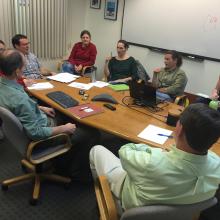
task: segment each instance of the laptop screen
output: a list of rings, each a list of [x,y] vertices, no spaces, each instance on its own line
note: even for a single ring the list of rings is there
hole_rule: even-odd
[[[150,84],[146,84],[143,82],[140,83],[134,80],[133,80],[129,81],[130,96],[133,98],[134,98],[135,103],[148,106],[155,106],[156,104],[156,88],[154,87]]]

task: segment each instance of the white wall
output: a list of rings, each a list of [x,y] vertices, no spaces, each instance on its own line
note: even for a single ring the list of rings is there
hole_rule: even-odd
[[[104,59],[109,56],[111,51],[116,55],[116,44],[120,37],[121,33],[122,17],[124,0],[119,0],[117,21],[108,20],[104,19],[104,12],[105,0],[101,0],[101,9],[96,9],[90,8],[90,0],[69,0],[68,14],[69,22],[69,26],[67,39],[69,48],[71,49],[73,43],[79,41],[79,35],[82,29],[88,29],[92,35],[92,41],[96,44],[98,53],[96,63],[98,70],[98,78],[101,79],[103,75]],[[183,59],[183,65],[182,67],[185,71],[189,79],[187,84],[186,91],[193,93],[202,93],[209,94],[216,83],[220,73],[220,63],[209,61],[199,62]],[[163,54],[151,51],[147,49],[134,46],[130,46],[129,50],[129,54],[140,60],[150,75],[152,76],[152,72],[155,67],[163,66]],[[45,66],[54,71],[56,67],[54,62],[44,62]],[[69,54],[68,50],[67,54]]]
[[[96,44],[98,52],[96,63],[98,70],[98,74],[100,79],[103,72],[104,61],[106,56],[109,56],[111,51],[116,55],[116,43],[120,38],[121,29],[122,21],[122,16],[124,0],[119,0],[118,14],[117,21],[113,21],[104,19],[104,8],[105,0],[101,0],[101,9],[94,9],[90,8],[90,0],[87,0],[86,7],[85,28],[91,31],[92,37],[93,42]],[[216,83],[219,76],[220,70],[220,63],[216,62],[209,61],[199,62],[184,59],[182,69],[184,69],[187,75],[189,80],[186,89],[186,91],[194,93],[203,92],[201,93],[209,94]],[[163,54],[151,51],[147,49],[134,46],[129,47],[129,54],[140,60],[144,65],[151,76],[152,74],[152,70],[156,67],[163,66]]]

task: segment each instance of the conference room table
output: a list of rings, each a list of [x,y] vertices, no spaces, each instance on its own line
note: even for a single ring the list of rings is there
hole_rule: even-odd
[[[176,109],[181,112],[182,107],[175,104],[166,102],[158,105],[158,111],[155,112],[154,110],[144,107],[139,107],[131,105],[126,105],[132,103],[132,99],[129,95],[129,91],[115,91],[108,87],[99,88],[94,86],[88,90],[84,91],[89,95],[87,100],[83,100],[83,96],[79,94],[79,89],[68,86],[68,84],[55,81],[52,80],[48,81],[44,79],[42,80],[38,80],[38,82],[49,82],[55,87],[50,89],[36,90],[27,90],[31,95],[47,104],[62,113],[74,120],[86,125],[97,128],[101,130],[135,143],[145,143],[153,147],[170,148],[170,146],[174,144],[174,138],[168,138],[166,142],[163,145],[138,137],[138,134],[144,130],[148,125],[154,125],[166,129],[174,131],[175,127],[167,125],[166,122],[169,109]],[[53,91],[62,91],[67,94],[78,100],[80,104],[92,103],[103,108],[104,112],[102,113],[79,119],[69,110],[64,108],[46,96],[46,94]],[[106,93],[110,95],[115,98],[118,102],[118,104],[112,104],[116,107],[116,111],[112,111],[104,107],[103,104],[107,102],[93,101],[90,100],[96,95],[103,94],[101,93]],[[220,140],[215,144],[210,148],[220,156]],[[85,77],[81,77],[76,80],[76,82],[89,83],[90,79]]]

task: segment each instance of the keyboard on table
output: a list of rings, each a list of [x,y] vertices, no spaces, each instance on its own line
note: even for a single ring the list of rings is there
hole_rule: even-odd
[[[80,103],[79,102],[70,96],[65,93],[61,91],[54,91],[56,92],[51,92],[46,95],[55,102],[62,106],[64,108],[68,108],[76,106]]]

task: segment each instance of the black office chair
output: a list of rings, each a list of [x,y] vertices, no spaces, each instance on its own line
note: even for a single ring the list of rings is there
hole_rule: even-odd
[[[140,79],[144,81],[146,84],[150,79],[150,78],[147,72],[143,66],[138,59],[137,61],[136,59],[137,70],[137,74],[139,78]]]
[[[57,135],[43,140],[37,141],[33,141],[29,140],[25,133],[22,125],[16,116],[8,110],[6,108],[0,107],[0,118],[2,118],[2,126],[3,132],[5,136],[11,143],[15,147],[18,152],[22,154],[24,158],[21,162],[24,167],[32,172],[17,177],[2,181],[2,190],[7,190],[9,186],[30,179],[34,179],[34,185],[33,194],[29,204],[36,205],[39,197],[40,191],[40,184],[41,179],[46,179],[67,184],[71,182],[71,178],[64,177],[50,173],[44,173],[42,170],[42,164],[47,161],[65,153],[72,147],[71,143],[68,135],[64,134]]]

